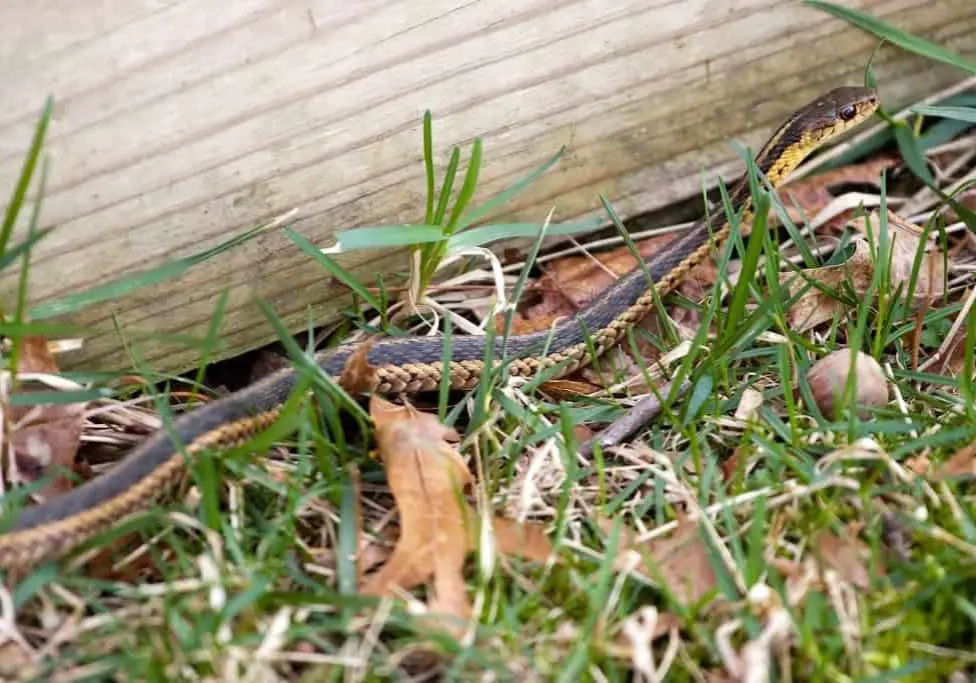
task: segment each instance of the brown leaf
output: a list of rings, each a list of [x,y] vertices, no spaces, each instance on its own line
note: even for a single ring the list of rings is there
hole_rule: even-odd
[[[847,291],[848,285],[855,295],[862,296],[868,292],[873,278],[876,258],[887,258],[887,254],[874,254],[880,243],[878,231],[880,220],[878,213],[874,211],[869,220],[861,219],[852,225],[874,241],[873,249],[867,238],[853,238],[854,252],[843,264],[803,270],[806,278],[820,283],[830,289]],[[792,271],[780,273],[781,283],[789,283],[790,292],[793,297],[806,288],[787,313],[788,322],[800,332],[808,330],[833,319],[842,303],[830,294],[808,285],[807,281]],[[892,285],[904,284],[905,288],[910,281],[917,252],[920,246],[921,230],[889,211],[888,222],[888,243],[891,249],[889,273]],[[920,305],[942,294],[945,272],[943,257],[937,250],[928,250],[922,258],[913,295],[913,304]],[[907,295],[907,290],[903,288],[902,296]]]
[[[904,464],[907,469],[917,475],[922,476],[926,476],[929,472],[931,468],[931,462],[926,454],[923,453],[906,459]]]
[[[829,293],[821,291],[793,272],[780,273],[780,279],[782,283],[790,282],[789,287],[791,298],[807,287],[805,292],[799,296],[787,312],[787,320],[796,331],[801,332],[811,329],[834,318],[842,302]],[[855,251],[848,260],[841,264],[803,270],[806,277],[836,291],[843,291],[848,281],[855,291],[865,291],[870,283],[873,271],[873,264],[869,247],[866,241],[858,239],[853,241]]]
[[[717,586],[717,579],[711,563],[708,550],[699,533],[697,520],[682,518],[668,537],[653,539],[645,544],[638,544],[631,529],[622,529],[618,544],[618,555],[613,565],[616,570],[628,570],[633,567],[638,555],[643,562],[647,575],[655,581],[660,581],[670,590],[673,596],[687,606],[699,601]],[[601,519],[600,526],[609,534],[613,523]]]
[[[922,228],[911,223],[892,211],[888,211],[888,235],[891,254],[890,278],[894,285],[901,283],[905,286],[901,296],[907,295],[907,286],[910,281],[923,234]],[[921,259],[912,299],[916,305],[932,300],[944,294],[945,270],[946,263],[943,255],[937,248],[927,248]],[[871,214],[869,221],[862,217],[853,223],[852,227],[871,237],[875,244],[879,244],[880,217],[877,211]],[[932,236],[929,237],[929,246],[934,244]]]
[[[368,340],[361,344],[349,357],[343,367],[338,382],[346,391],[353,395],[371,393],[379,383],[375,367],[369,364],[368,357],[372,342]]]
[[[11,429],[9,444],[17,465],[20,481],[34,483],[52,471],[73,469],[83,428],[86,403],[15,406],[9,408]],[[18,363],[18,376],[28,373],[59,374],[59,369],[45,340],[35,337],[23,339]],[[58,473],[52,483],[37,490],[35,496],[42,499],[70,489],[72,484],[67,476]],[[50,390],[47,385],[33,382],[22,382],[15,394],[21,395]]]
[[[751,454],[751,449],[740,445],[735,448],[731,456],[721,462],[719,466],[722,476],[723,482],[729,482],[743,464],[747,456]]]
[[[558,400],[569,400],[593,394],[600,391],[600,386],[589,382],[570,379],[554,379],[542,383],[539,388],[544,392]]]
[[[840,536],[827,529],[821,531],[814,537],[813,546],[820,560],[838,573],[842,579],[859,588],[865,589],[870,588],[870,574],[864,560],[870,556],[870,549],[856,537],[859,530],[859,525],[847,525]]]
[[[574,437],[578,443],[583,443],[592,438],[595,432],[587,425],[578,423],[573,425],[572,432]]]
[[[397,406],[374,395],[370,402],[370,412],[375,424],[378,447],[400,515],[401,532],[389,561],[365,581],[361,590],[366,595],[391,595],[400,590],[408,590],[432,579],[433,585],[428,605],[431,611],[449,617],[451,621],[437,621],[438,626],[457,635],[462,627],[454,618],[462,623],[472,617],[463,574],[465,556],[476,546],[478,517],[462,495],[474,479],[457,452],[448,442],[460,439],[455,430],[440,423],[435,416],[418,411],[410,406]],[[540,527],[531,524],[519,525],[507,520],[493,520],[493,530],[499,550],[539,560],[548,558],[552,550]]]
[[[935,470],[934,479],[942,479],[966,477],[967,478],[976,478],[976,441],[975,441],[960,449]]]
[[[434,416],[417,411],[409,406],[397,406],[374,395],[370,402],[370,412],[376,425],[378,447],[401,518],[401,534],[389,562],[368,580],[363,590],[368,594],[386,594],[394,587],[409,589],[420,584],[431,575],[459,574],[466,550],[467,520],[459,496],[473,479],[458,453],[445,441],[458,439],[455,430],[441,425]],[[444,586],[449,590],[455,587],[448,583]]]
[[[553,551],[551,544],[545,534],[544,528],[535,524],[525,524],[502,518],[494,518],[493,523],[493,531],[498,549],[501,553],[518,556],[540,563],[547,562]],[[472,550],[474,545],[472,541]]]

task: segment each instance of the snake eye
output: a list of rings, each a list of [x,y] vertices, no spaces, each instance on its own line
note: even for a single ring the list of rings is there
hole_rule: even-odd
[[[845,121],[849,121],[856,117],[857,111],[856,107],[853,105],[845,105],[840,109],[838,113],[841,119]]]

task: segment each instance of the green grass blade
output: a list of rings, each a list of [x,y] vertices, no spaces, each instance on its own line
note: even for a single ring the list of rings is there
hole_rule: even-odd
[[[46,228],[32,230],[24,240],[18,243],[10,249],[0,253],[0,272],[12,263],[20,258],[42,239],[52,232],[54,228],[50,227]]]
[[[76,311],[91,305],[123,296],[137,289],[157,284],[163,281],[179,276],[192,267],[206,261],[223,252],[245,243],[265,230],[263,225],[247,231],[240,235],[225,241],[212,248],[141,273],[121,278],[91,289],[38,305],[30,310],[29,317],[35,321]]]
[[[433,224],[434,208],[435,184],[435,171],[433,157],[432,122],[432,118],[430,110],[426,110],[424,115],[423,124],[423,147],[426,187],[425,224],[429,225]]]
[[[8,400],[8,406],[17,407],[64,405],[76,403],[83,403],[108,398],[114,395],[112,391],[105,389],[93,389],[73,391],[43,390],[11,394]]]
[[[928,168],[924,155],[913,132],[909,127],[902,125],[897,125],[894,131],[899,150],[906,164],[924,183],[934,186],[935,180]]]
[[[728,342],[740,331],[740,324],[744,317],[750,289],[757,271],[767,230],[767,220],[770,207],[770,200],[768,195],[757,191],[757,195],[754,200],[756,207],[754,214],[753,223],[742,264],[740,274],[733,291],[727,314],[723,341]]]
[[[18,284],[17,303],[15,314],[15,324],[24,324],[26,311],[30,260],[30,249],[24,249],[22,256],[22,261]],[[36,238],[40,213],[45,193],[48,174],[48,167],[46,160],[42,164],[37,198],[34,204],[28,228],[28,242]],[[19,369],[19,360],[22,343],[22,338],[15,338],[10,359],[10,367]],[[17,374],[13,373],[12,380],[13,387],[17,385]]]
[[[918,105],[911,109],[914,113],[972,123],[976,123],[976,108],[957,106],[930,106]]]
[[[460,160],[460,150],[456,145],[453,149],[445,174],[438,200],[437,206],[431,224],[442,226],[452,191],[455,178]]]
[[[482,143],[480,138],[475,138],[466,174],[448,222],[447,234],[453,233],[461,215],[466,208],[474,194],[476,188],[482,161]]]
[[[49,123],[53,106],[53,98],[47,97],[39,120],[35,128],[34,135],[22,168],[5,213],[3,223],[0,229],[0,255],[5,252],[21,209],[38,161]]]
[[[493,242],[512,239],[534,239],[538,234],[540,227],[540,223],[509,223],[507,224],[489,224],[468,229],[449,238],[448,243],[448,251],[453,253],[472,247],[481,246]],[[548,236],[558,236],[573,235],[593,231],[602,226],[602,220],[596,218],[589,221],[567,223],[549,226],[546,231]]]
[[[546,172],[561,158],[565,151],[565,147],[561,147],[553,156],[541,165],[489,200],[468,212],[458,223],[457,230],[461,230],[468,226],[473,225],[498,207],[502,206],[534,182]]]
[[[336,233],[337,242],[342,251],[412,246],[425,243],[437,242],[443,239],[443,232],[441,227],[434,225],[407,224],[390,226],[366,226],[358,228],[340,231]]]
[[[371,306],[378,310],[382,310],[376,297],[363,286],[351,273],[347,271],[334,260],[323,252],[303,235],[290,228],[286,228],[285,233],[299,248],[302,252],[311,257],[328,271],[334,277],[351,289]]]
[[[972,73],[976,73],[976,65],[962,57],[932,42],[906,32],[870,15],[845,7],[821,0],[804,0],[805,4],[831,14],[903,49],[933,60],[942,62]]]

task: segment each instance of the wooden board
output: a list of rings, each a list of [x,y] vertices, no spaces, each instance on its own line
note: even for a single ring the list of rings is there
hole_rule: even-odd
[[[730,138],[755,146],[783,116],[830,86],[859,82],[876,40],[843,22],[791,0],[621,0],[617,2],[532,0],[519,3],[382,0],[289,2],[284,0],[6,1],[0,8],[0,192],[12,187],[44,97],[53,94],[56,107],[47,150],[52,161],[42,223],[59,226],[37,251],[31,277],[33,302],[61,296],[201,250],[291,209],[298,212],[293,227],[321,246],[332,245],[335,230],[370,224],[415,222],[422,217],[424,189],[420,123],[424,109],[433,110],[437,157],[444,165],[451,145],[483,137],[485,158],[479,199],[497,192],[566,145],[567,153],[555,169],[505,209],[505,219],[541,221],[552,206],[558,221],[599,214],[599,194],[604,192],[626,217],[697,193],[701,168],[728,176],[738,171]],[[228,355],[266,342],[275,336],[253,300],[262,296],[294,327],[332,318],[349,300],[279,231],[273,231],[178,278],[72,316],[69,321],[94,327],[82,350],[66,359],[70,366],[121,368],[130,363],[112,321],[133,332],[204,336],[220,292],[229,287],[228,312],[221,332]],[[971,57],[976,55],[976,4],[968,0],[852,0],[846,3]],[[961,72],[885,47],[875,64],[885,104],[897,107],[962,78]],[[181,369],[197,360],[197,352],[176,342],[141,340],[138,351],[157,369]],[[404,264],[401,255],[358,251],[341,259],[367,282]],[[10,272],[0,285],[8,307],[15,282]]]

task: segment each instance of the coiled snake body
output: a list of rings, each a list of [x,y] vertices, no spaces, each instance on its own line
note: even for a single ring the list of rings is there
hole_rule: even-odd
[[[43,504],[23,509],[0,537],[0,569],[22,569],[59,557],[133,513],[146,509],[179,480],[186,468],[186,459],[205,449],[225,449],[241,444],[273,423],[295,385],[295,371],[289,368],[176,419],[171,432],[162,431],[142,443],[111,471]],[[578,314],[543,332],[494,340],[493,359],[501,358],[503,343],[510,375],[529,376],[558,365],[556,376],[564,376],[585,365],[617,343],[654,305],[654,299],[671,291],[693,267],[727,238],[731,226],[721,209],[645,261],[645,268],[639,267],[617,281]],[[402,338],[377,340],[368,350],[368,361],[378,379],[375,392],[398,394],[437,390],[445,370],[454,389],[470,389],[478,384],[484,369],[486,339],[478,337],[454,337],[449,367],[442,367],[443,341],[436,338]],[[812,151],[871,116],[879,104],[874,89],[841,86],[797,111],[777,129],[756,157],[756,165],[774,188]],[[356,347],[342,346],[317,355],[316,361],[325,373],[337,378]],[[751,194],[745,178],[731,191],[731,205],[744,221],[751,220]]]

